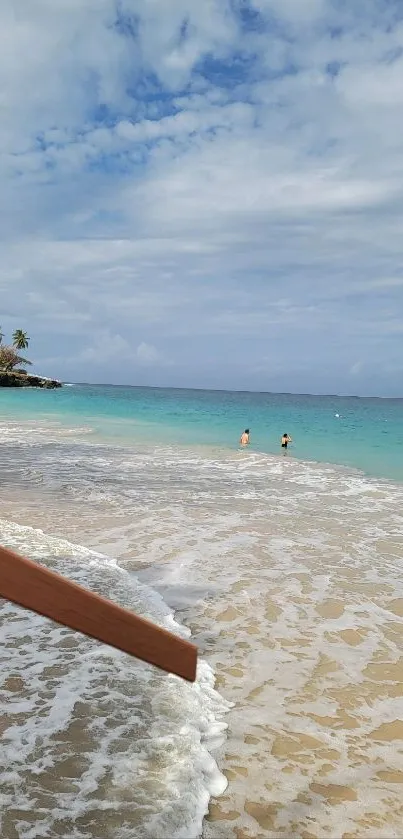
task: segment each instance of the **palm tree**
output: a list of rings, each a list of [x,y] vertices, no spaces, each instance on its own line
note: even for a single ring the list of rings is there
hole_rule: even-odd
[[[0,344],[1,346],[4,336],[4,332],[3,334],[2,329],[0,326]]]
[[[17,350],[24,349],[28,348],[29,338],[27,337],[27,333],[20,329],[16,329],[13,335],[13,345]]]

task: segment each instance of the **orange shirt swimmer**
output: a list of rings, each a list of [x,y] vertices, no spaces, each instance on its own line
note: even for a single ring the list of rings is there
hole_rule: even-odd
[[[284,450],[284,454],[287,449],[288,445],[288,444],[292,442],[292,438],[286,433],[284,433],[281,439],[281,446]]]
[[[245,429],[245,430],[242,434],[240,439],[240,443],[243,447],[244,446],[248,445],[250,441],[250,431],[249,429]]]

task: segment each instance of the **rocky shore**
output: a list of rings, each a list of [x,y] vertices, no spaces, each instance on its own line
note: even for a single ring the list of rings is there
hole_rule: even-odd
[[[0,371],[0,387],[36,387],[48,389],[53,389],[62,387],[62,383],[60,381],[34,375],[28,374],[22,371],[14,371],[10,372]]]

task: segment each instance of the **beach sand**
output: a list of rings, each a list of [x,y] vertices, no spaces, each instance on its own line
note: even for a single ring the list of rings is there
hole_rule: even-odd
[[[188,456],[159,452],[158,469],[165,472],[165,482],[154,496],[151,460],[157,454],[142,452],[142,460],[110,452],[103,455],[121,473],[125,467],[134,486],[141,478],[147,457],[150,494],[129,502],[109,485],[107,497],[93,476],[77,498],[78,482],[61,502],[56,493],[28,483],[11,490],[1,512],[5,519],[30,526],[112,556],[141,583],[151,585],[176,612],[176,619],[190,628],[202,656],[216,674],[216,688],[230,707],[224,717],[228,727],[224,742],[220,726],[208,745],[229,785],[220,797],[212,796],[203,828],[204,839],[238,839],[268,837],[401,837],[403,828],[403,664],[402,645],[403,613],[401,487],[331,467],[251,456],[240,465],[232,455],[224,464]],[[80,725],[64,733],[71,747],[58,775],[51,768],[41,776],[36,802],[39,809],[45,805],[47,792],[73,790],[82,780],[85,766],[80,764],[80,746],[86,735]],[[109,810],[105,821],[94,811],[77,824],[82,832],[70,836],[122,837],[122,812]],[[132,836],[141,836],[143,812],[135,813],[127,784],[122,796]],[[96,800],[111,794],[106,779],[100,776]],[[23,697],[23,686],[14,680],[6,689]],[[7,839],[12,836],[13,811],[6,813]],[[96,476],[95,454],[87,453]],[[124,739],[116,748],[125,749]]]

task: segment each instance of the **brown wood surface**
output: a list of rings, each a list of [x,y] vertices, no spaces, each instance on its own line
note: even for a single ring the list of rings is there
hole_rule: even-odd
[[[158,667],[193,682],[196,675],[197,651],[195,646],[129,611],[34,562],[22,557],[8,549],[0,547],[0,596],[73,629],[121,650]]]

